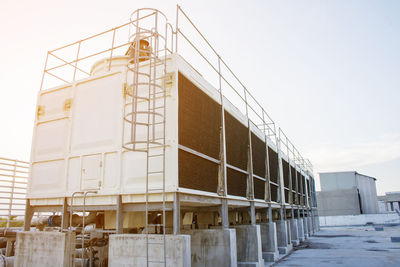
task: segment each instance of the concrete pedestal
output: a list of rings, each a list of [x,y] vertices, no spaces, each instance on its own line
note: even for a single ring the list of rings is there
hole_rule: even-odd
[[[314,231],[313,230],[313,224],[312,217],[307,217],[308,221],[308,228],[309,236],[313,235]]]
[[[304,235],[305,239],[308,239],[309,235],[308,230],[308,222],[307,217],[303,217],[302,219],[303,221],[303,225]]]
[[[53,266],[66,267],[73,266],[75,249],[75,233],[42,232],[19,232],[17,234],[14,266],[18,267],[21,266]]]
[[[298,225],[297,219],[292,219],[288,221],[290,225],[291,237],[291,242],[293,245],[294,246],[298,246],[300,242],[299,240]]]
[[[181,230],[181,234],[190,235],[191,243],[191,266],[194,267],[213,266],[224,267],[237,267],[237,258],[236,235],[235,229],[205,229],[203,230]]]
[[[237,266],[244,267],[264,267],[264,260],[262,256],[262,252],[261,233],[259,225],[238,225],[233,227],[236,229],[237,258]]]
[[[146,266],[147,259],[146,256],[146,235],[142,234],[117,234],[109,236],[109,267],[123,266],[127,267],[132,266]],[[187,267],[191,266],[190,235],[166,235],[166,266],[175,267]],[[161,263],[151,263],[151,266],[164,266],[164,243],[162,235],[149,234],[148,246],[149,258],[152,261]]]
[[[304,231],[303,219],[301,218],[299,219],[297,219],[298,229],[298,238],[300,242],[304,242],[305,238]]]
[[[320,230],[320,225],[319,216],[314,216],[314,220],[315,224],[314,223],[315,227],[315,232],[321,231]]]
[[[290,226],[289,228],[286,220],[279,220],[281,221],[276,221],[277,230],[278,250],[280,254],[286,254],[291,251],[293,247],[291,243],[290,242]]]
[[[269,262],[274,262],[278,260],[279,258],[277,235],[276,225],[273,221],[272,223],[261,223],[260,225],[261,235],[262,249],[262,253],[264,261]]]

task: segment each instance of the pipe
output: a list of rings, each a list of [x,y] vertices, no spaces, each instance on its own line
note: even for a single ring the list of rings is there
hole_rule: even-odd
[[[62,218],[62,216],[58,215],[53,215],[46,217],[42,217],[32,220],[32,226],[36,226],[38,229],[42,229],[47,226],[52,227],[61,226]],[[97,216],[96,212],[90,212],[88,216],[83,217],[76,214],[72,214],[71,222],[72,226],[82,226],[84,222],[86,224],[91,224],[96,222],[96,216]]]

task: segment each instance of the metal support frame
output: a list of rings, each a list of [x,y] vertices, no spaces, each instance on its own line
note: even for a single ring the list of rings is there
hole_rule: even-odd
[[[121,195],[118,195],[117,198],[116,216],[116,233],[119,234],[123,233],[123,228],[124,212],[123,208],[122,199]]]

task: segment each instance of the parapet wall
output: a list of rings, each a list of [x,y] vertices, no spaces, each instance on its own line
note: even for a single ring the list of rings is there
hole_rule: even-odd
[[[350,226],[365,225],[370,223],[377,224],[400,224],[400,216],[396,213],[387,213],[385,214],[368,214],[356,215],[334,216],[319,216],[320,224],[321,227],[338,226]]]

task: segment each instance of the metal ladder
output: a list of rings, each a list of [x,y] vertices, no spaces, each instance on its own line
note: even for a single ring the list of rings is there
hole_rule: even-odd
[[[167,53],[165,37],[159,34],[158,30],[159,16],[166,17],[156,9],[139,9],[132,13],[131,22],[134,32],[130,37],[131,45],[127,53],[130,57],[128,68],[127,80],[125,88],[124,122],[128,125],[129,133],[123,147],[130,151],[145,153],[146,157],[145,213],[145,227],[143,232],[146,236],[146,261],[147,267],[151,264],[166,265],[165,212],[166,212],[165,195],[165,152],[166,142],[165,137],[166,97],[165,80],[167,76],[166,69],[166,59]],[[156,210],[150,208],[149,194],[162,194],[162,219],[160,223],[149,222],[150,212]],[[150,227],[160,227],[162,231],[161,241],[149,237]],[[154,251],[151,246],[162,247],[163,257],[156,260],[149,255],[149,251]],[[155,21],[150,30],[139,25],[144,17],[148,21],[152,16]],[[160,60],[161,44],[164,44],[164,58]],[[154,188],[154,183],[159,185]]]

